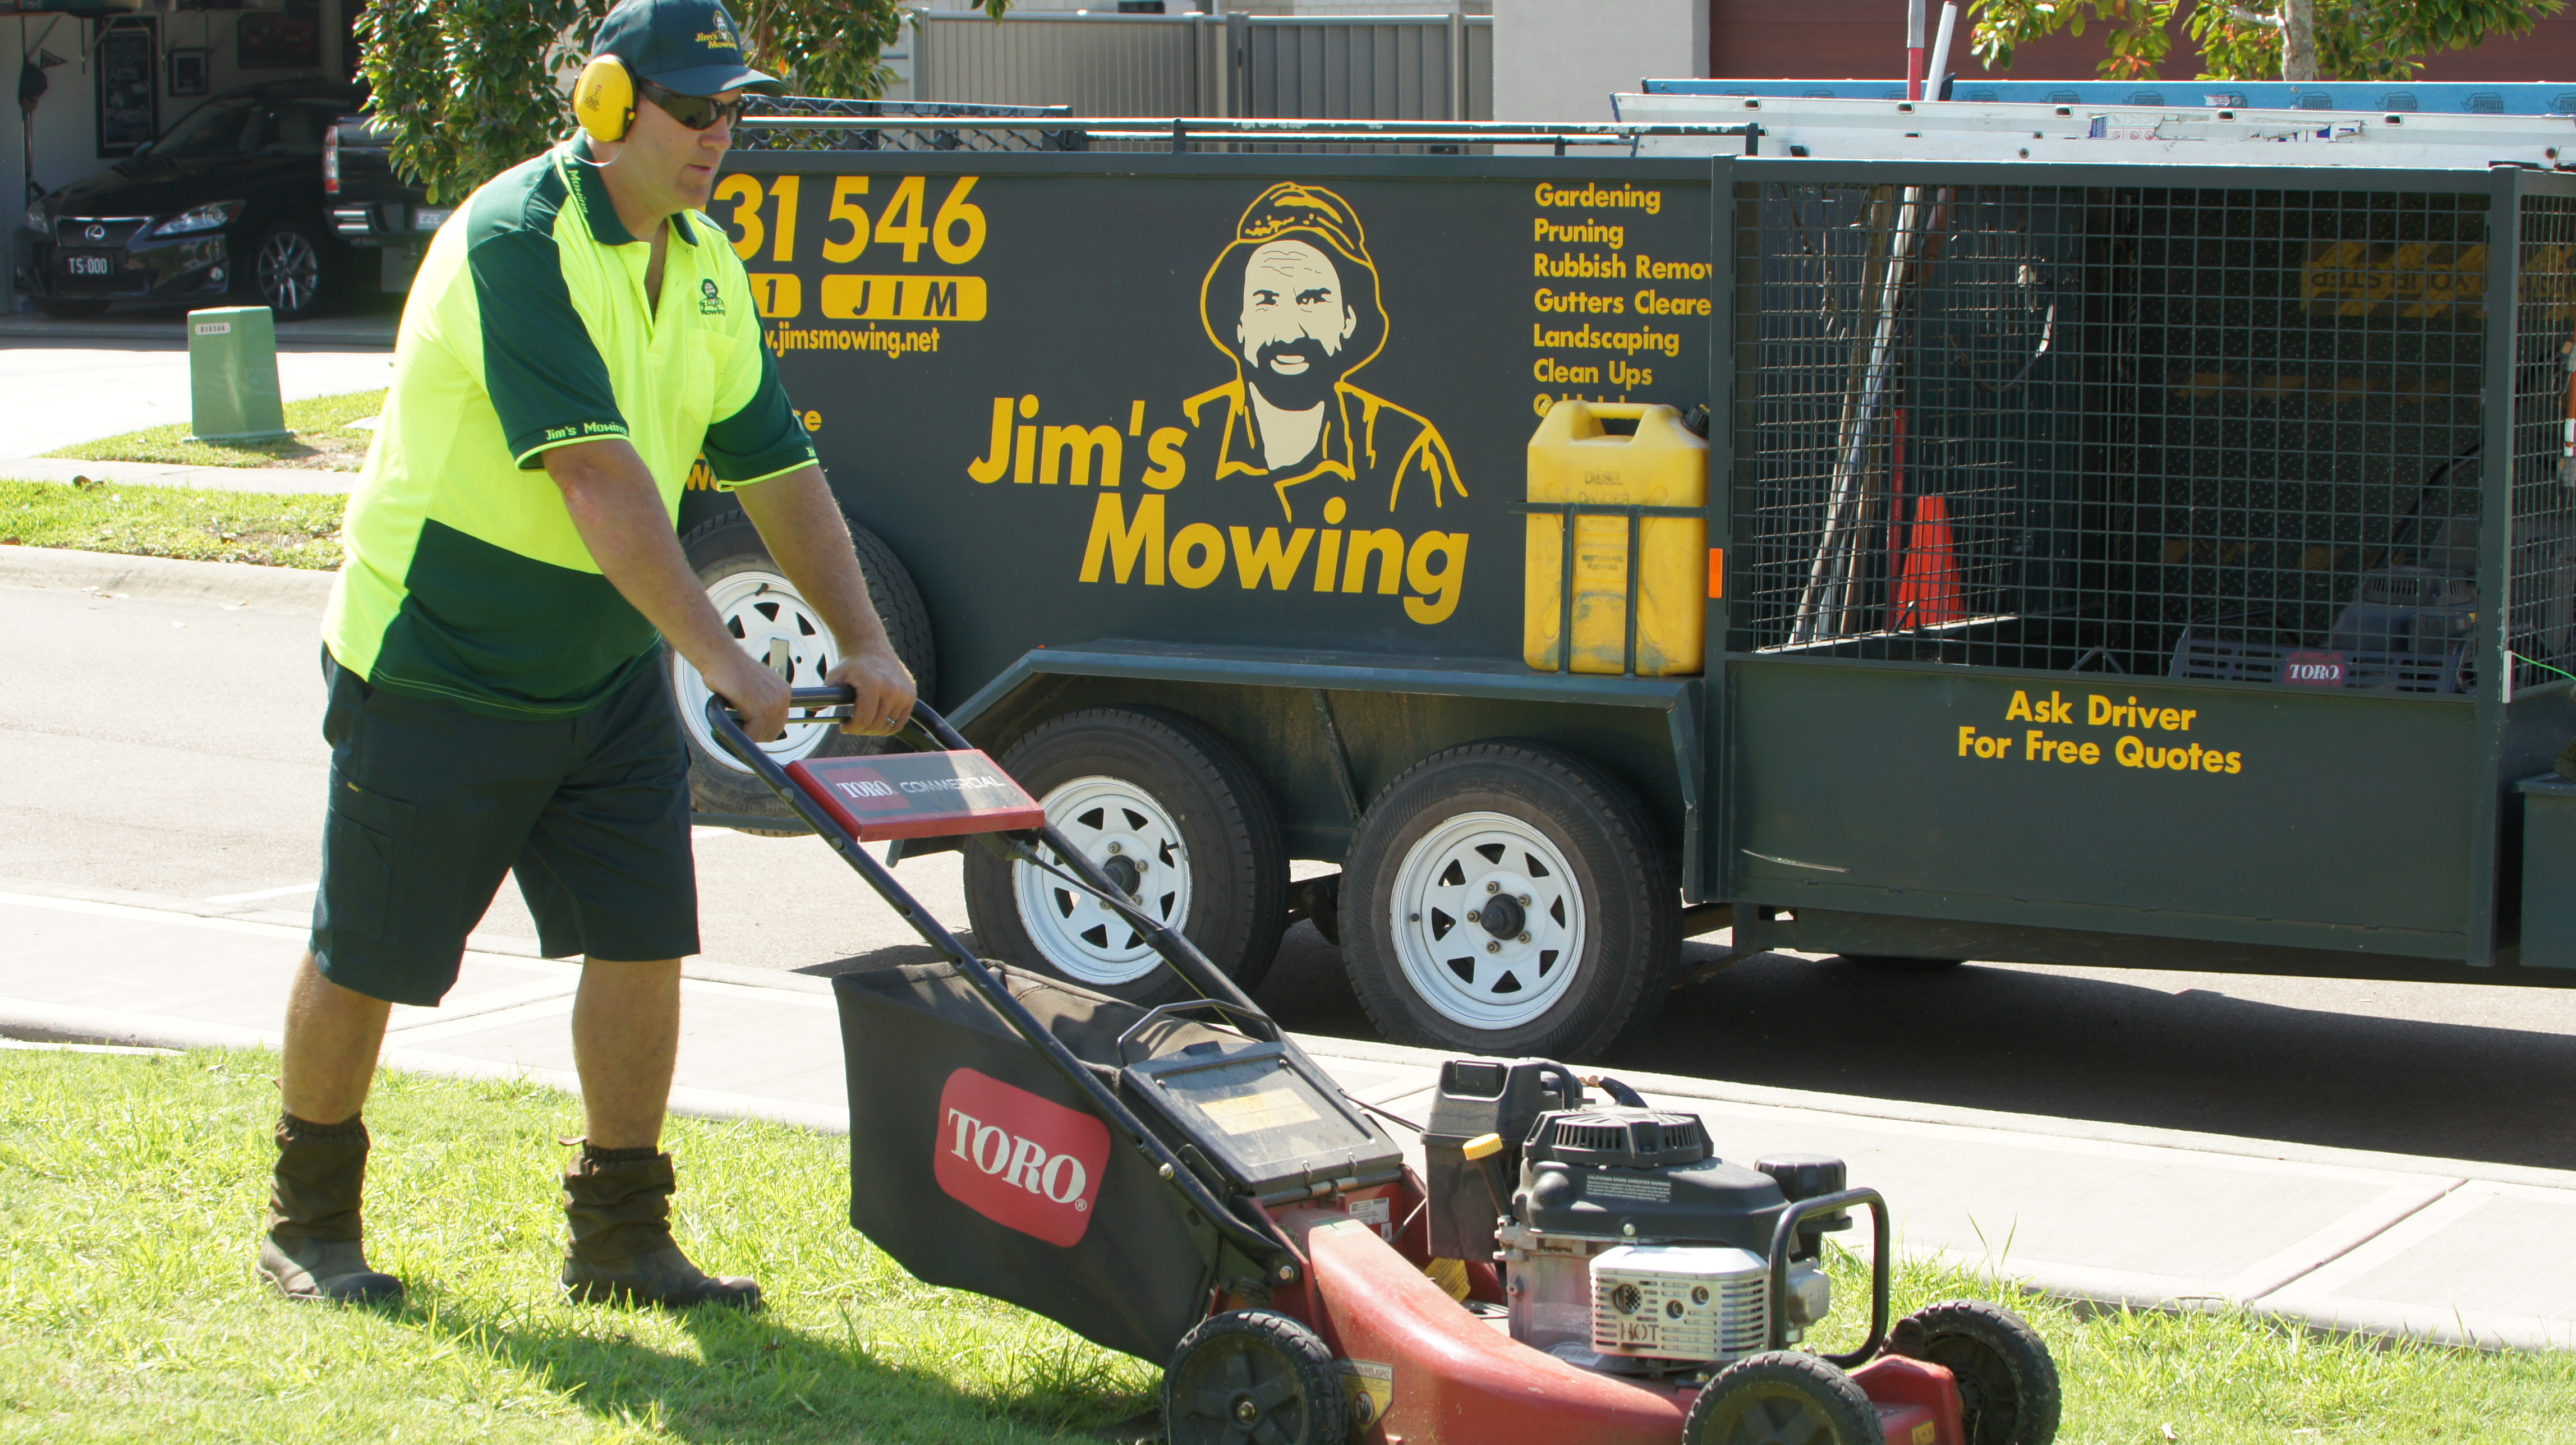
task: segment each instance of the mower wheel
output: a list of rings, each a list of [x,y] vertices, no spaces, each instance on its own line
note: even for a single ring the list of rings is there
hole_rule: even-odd
[[[1876,1445],[1884,1438],[1875,1407],[1857,1382],[1836,1366],[1810,1353],[1780,1351],[1749,1356],[1725,1368],[1700,1392],[1685,1418],[1682,1445],[1770,1445],[1774,1442],[1794,1442],[1798,1445]]]
[[[1889,1350],[1950,1369],[1961,1393],[1965,1445],[2051,1445],[2059,1425],[2062,1395],[2058,1371],[2042,1336],[2017,1314],[1986,1301],[1961,1300],[1933,1304],[1898,1322],[1891,1331]]]
[[[1267,1310],[1243,1310],[1216,1315],[1200,1323],[1183,1338],[1164,1377],[1163,1406],[1168,1445],[1341,1445],[1351,1437],[1353,1406],[1330,1349],[1312,1330],[1288,1316]]]
[[[725,626],[752,655],[765,661],[783,651],[794,687],[819,687],[840,656],[832,632],[780,570],[748,516],[737,511],[711,519],[682,538],[683,551]],[[703,711],[710,692],[697,668],[674,650],[668,653],[672,695],[689,755],[693,807],[700,813],[780,820],[776,829],[745,827],[740,830],[767,836],[792,836],[806,831],[782,799],[714,743]],[[855,551],[867,579],[871,600],[892,642],[925,697],[934,688],[935,653],[926,611],[910,575],[884,542],[853,521],[849,524]],[[854,755],[882,750],[884,739],[846,734],[832,726],[793,727],[762,749],[783,766],[802,759]]]
[[[1189,718],[1155,708],[1078,710],[1047,721],[1012,745],[1001,764],[1045,808],[1050,825],[1137,898],[1141,907],[1188,938],[1215,966],[1249,992],[1272,965],[1286,924],[1288,867],[1275,807],[1251,766],[1223,738]],[[964,891],[976,939],[987,955],[1138,1004],[1154,1005],[1195,994],[1130,925],[1091,896],[1042,871],[972,846],[964,852]]]
[[[1346,868],[1340,911],[1346,965],[1355,992],[1378,1030],[1392,1042],[1489,1055],[1585,1060],[1613,1051],[1651,1022],[1679,966],[1680,914],[1673,860],[1642,806],[1624,786],[1581,756],[1533,741],[1468,744],[1435,754],[1402,773],[1373,802],[1360,821]]]

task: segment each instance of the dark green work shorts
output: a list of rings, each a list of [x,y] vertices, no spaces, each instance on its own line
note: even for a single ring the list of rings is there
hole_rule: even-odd
[[[332,747],[331,794],[310,945],[323,975],[346,989],[396,1003],[433,1006],[455,982],[467,934],[487,911],[505,873],[515,871],[547,956],[645,962],[694,954],[699,948],[686,757],[658,655],[617,692],[577,717],[558,721],[505,721],[376,688],[338,665],[324,652],[329,692],[323,734]]]

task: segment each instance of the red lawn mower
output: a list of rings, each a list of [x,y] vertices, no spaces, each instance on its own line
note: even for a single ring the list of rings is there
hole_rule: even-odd
[[[1981,1301],[1942,1303],[1890,1324],[1887,1206],[1823,1155],[1721,1160],[1697,1115],[1651,1108],[1627,1086],[1546,1060],[1449,1059],[1442,1065],[1418,1175],[1394,1140],[1192,944],[1139,907],[1115,874],[1059,837],[1036,802],[924,704],[891,751],[778,766],[710,699],[710,732],[789,803],[945,960],[835,977],[851,1101],[851,1223],[922,1280],[1015,1302],[1110,1348],[1164,1363],[1163,1418],[1171,1445],[1573,1445],[2049,1445],[2059,1420],[2059,1379],[2043,1341],[2016,1315]],[[975,957],[905,891],[862,841],[964,837],[1103,903],[1200,995],[1150,1008]],[[1874,1238],[1870,1331],[1859,1350],[1836,1355],[1797,1348],[1833,1304],[1822,1249],[1866,1210]],[[810,711],[850,702],[847,689],[802,689],[794,701]]]

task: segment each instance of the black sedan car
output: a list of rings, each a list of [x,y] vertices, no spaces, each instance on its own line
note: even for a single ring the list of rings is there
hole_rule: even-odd
[[[49,315],[94,316],[115,299],[217,305],[236,298],[270,306],[280,320],[308,315],[358,262],[325,215],[320,169],[325,137],[340,116],[359,108],[364,93],[346,84],[302,79],[244,87],[212,98],[125,160],[34,202],[12,242],[16,286]],[[361,266],[371,280],[376,267],[371,256]]]

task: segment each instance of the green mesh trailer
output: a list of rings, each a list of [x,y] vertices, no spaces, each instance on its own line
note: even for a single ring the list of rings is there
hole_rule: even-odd
[[[2576,179],[2532,170],[1836,162],[1766,154],[1756,126],[1696,130],[1718,157],[1636,158],[1634,127],[1384,127],[938,118],[843,103],[784,118],[734,155],[711,210],[751,269],[771,348],[855,528],[892,631],[939,706],[1045,801],[1056,826],[1247,985],[1300,918],[1344,949],[1357,995],[1390,1038],[1493,1054],[1596,1055],[1635,1035],[1679,975],[1681,939],[1732,925],[1736,948],[2545,984],[2576,981],[2576,939],[2530,937],[2525,899],[2576,863],[2554,794],[2521,792],[2576,736],[2576,499],[2563,474],[2576,317]],[[1707,410],[1706,664],[1696,676],[1567,675],[1524,660],[1533,524],[1562,525],[1524,500],[1530,433],[1566,398]],[[984,951],[1152,1003],[1145,942],[1045,877],[965,850],[965,891]],[[804,684],[831,663],[833,643],[720,492],[699,489],[683,509],[689,554],[735,633]],[[696,739],[703,819],[785,832],[746,774]],[[794,728],[780,756],[867,743]],[[675,663],[684,722],[705,689]],[[1291,859],[1341,868],[1292,883]]]

